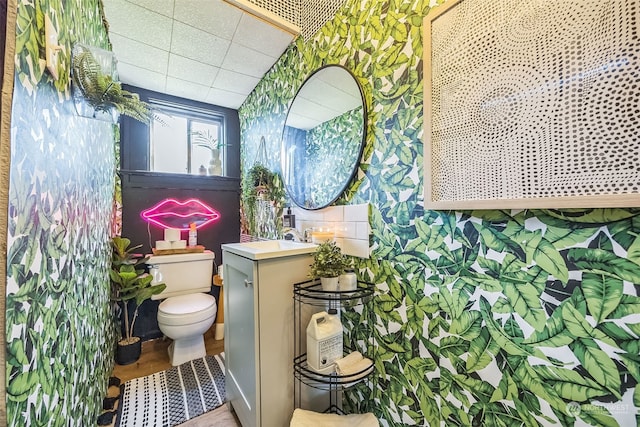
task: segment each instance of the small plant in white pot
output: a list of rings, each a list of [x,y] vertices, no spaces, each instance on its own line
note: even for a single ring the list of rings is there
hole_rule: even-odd
[[[320,278],[322,289],[326,291],[334,291],[338,290],[338,286],[339,276],[344,273],[347,262],[346,258],[342,253],[340,248],[332,241],[326,241],[319,244],[314,253],[313,263],[311,264],[309,276],[312,278]]]
[[[207,169],[208,175],[222,175],[222,162],[220,157],[221,151],[226,144],[219,140],[218,136],[213,134],[210,130],[201,130],[192,132],[193,140],[194,145],[208,149],[210,152],[210,161]]]

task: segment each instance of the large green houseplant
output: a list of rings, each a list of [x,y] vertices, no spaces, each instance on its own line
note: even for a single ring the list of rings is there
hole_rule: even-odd
[[[116,360],[119,364],[124,365],[135,362],[140,357],[141,347],[140,337],[134,336],[133,332],[140,305],[152,296],[161,293],[167,286],[163,283],[153,283],[154,277],[147,273],[142,267],[150,257],[136,256],[133,252],[143,245],[131,247],[130,239],[117,236],[112,238],[112,261],[110,273],[113,300],[121,303],[123,317],[124,335],[118,343]]]

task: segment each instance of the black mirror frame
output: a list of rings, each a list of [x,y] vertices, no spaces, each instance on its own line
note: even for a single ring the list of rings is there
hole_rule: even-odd
[[[365,148],[367,135],[367,125],[368,111],[365,94],[362,86],[351,70],[339,64],[326,64],[312,72],[303,82],[296,92],[291,101],[284,123],[281,140],[282,153],[285,152],[284,148],[286,143],[285,134],[288,120],[291,112],[291,108],[299,94],[308,82],[321,71],[331,67],[337,67],[342,69],[348,73],[352,78],[358,89],[360,95],[362,108],[363,118],[360,142],[358,152],[353,165],[349,176],[334,197],[329,202],[316,206],[310,207],[300,203],[294,196],[287,183],[283,182],[286,191],[289,198],[298,206],[303,209],[312,211],[322,209],[332,205],[341,197],[344,192],[352,183],[357,173]],[[285,159],[281,157],[281,169],[285,174]]]

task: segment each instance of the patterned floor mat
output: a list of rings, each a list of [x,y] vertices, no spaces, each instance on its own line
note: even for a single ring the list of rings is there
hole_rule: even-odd
[[[194,360],[158,373],[128,381],[124,385],[123,396],[115,425],[120,427],[157,426],[169,427],[177,425],[218,407],[225,402],[225,384],[224,353],[217,355]]]

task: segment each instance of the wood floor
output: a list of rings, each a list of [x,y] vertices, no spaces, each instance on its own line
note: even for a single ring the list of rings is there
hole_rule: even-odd
[[[137,362],[129,365],[116,365],[114,369],[113,375],[119,378],[123,383],[131,379],[145,376],[171,368],[167,351],[167,348],[171,341],[162,339],[147,341],[143,343],[141,357]],[[225,404],[215,410],[204,414],[179,425],[181,427],[241,427],[241,425],[233,413],[228,410],[228,405]],[[214,340],[214,329],[212,328],[205,335],[205,341],[206,351],[208,355],[214,355],[223,352],[224,348],[224,340]]]

